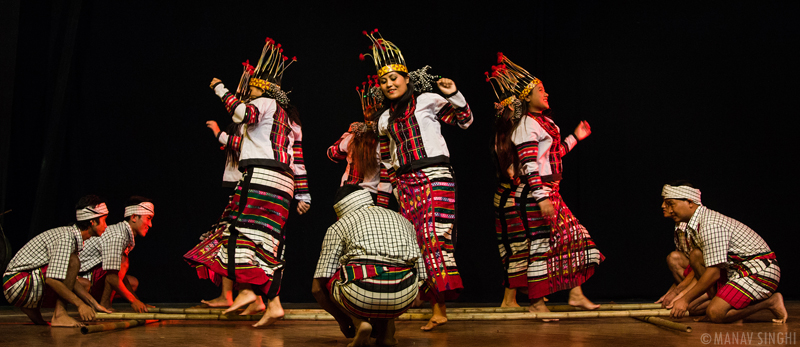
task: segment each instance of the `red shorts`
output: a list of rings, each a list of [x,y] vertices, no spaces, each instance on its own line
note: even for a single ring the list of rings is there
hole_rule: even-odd
[[[692,271],[691,265],[689,265],[684,269],[683,276],[684,278],[688,276]]]

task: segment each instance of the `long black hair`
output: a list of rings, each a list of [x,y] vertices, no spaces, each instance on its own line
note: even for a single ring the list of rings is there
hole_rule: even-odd
[[[515,111],[506,105],[495,122],[495,152],[497,156],[498,172],[499,177],[511,179],[515,177],[509,177],[508,168],[512,167],[514,171],[514,176],[518,178],[521,174],[519,157],[515,145],[512,140],[512,136],[522,118],[514,118]]]

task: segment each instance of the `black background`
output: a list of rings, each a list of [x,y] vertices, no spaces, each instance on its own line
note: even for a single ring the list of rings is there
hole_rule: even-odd
[[[784,272],[779,291],[796,298],[797,193],[794,177],[797,82],[798,4],[787,2],[716,2],[712,5],[640,2],[605,4],[597,1],[500,3],[392,3],[332,1],[324,4],[264,1],[241,2],[73,1],[58,2],[11,2],[20,12],[8,12],[4,42],[13,42],[3,61],[3,97],[12,103],[4,109],[3,210],[14,209],[1,222],[15,251],[40,231],[72,223],[76,199],[91,192],[106,198],[110,209],[109,224],[119,222],[128,195],[153,197],[157,211],[150,234],[137,240],[129,273],[140,278],[139,296],[146,302],[195,302],[219,294],[211,282],[199,280],[182,258],[224,209],[221,184],[224,155],[203,122],[213,118],[223,127],[230,122],[221,102],[207,86],[214,76],[235,89],[244,60],[256,61],[267,35],[283,45],[286,54],[299,59],[286,73],[282,85],[302,114],[305,158],[313,201],[309,215],[290,217],[286,243],[287,266],[281,295],[283,302],[313,302],[309,286],[325,230],[335,219],[331,201],[345,166],[328,161],[324,152],[361,114],[354,87],[375,71],[371,62],[357,60],[370,43],[360,32],[378,27],[385,38],[400,46],[411,70],[430,64],[433,72],[453,79],[470,104],[476,118],[469,130],[443,126],[458,184],[458,240],[456,258],[465,286],[459,302],[499,302],[502,298],[502,271],[495,242],[492,200],[495,182],[490,149],[493,132],[493,92],[483,76],[500,51],[544,81],[557,122],[566,133],[585,118],[594,132],[565,157],[562,196],[608,258],[584,286],[585,295],[594,300],[657,299],[671,283],[664,259],[672,249],[672,222],[660,216],[660,186],[672,179],[689,179],[702,189],[704,205],[753,227],[776,252]],[[567,297],[562,293],[550,297],[559,302]]]

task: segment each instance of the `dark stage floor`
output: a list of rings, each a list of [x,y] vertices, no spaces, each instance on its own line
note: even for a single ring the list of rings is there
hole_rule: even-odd
[[[788,324],[775,324],[769,321],[771,315],[765,312],[754,317],[767,321],[727,324],[699,323],[687,318],[679,321],[694,328],[691,334],[662,328],[630,318],[580,319],[563,320],[556,323],[545,323],[538,321],[452,321],[432,332],[422,332],[418,329],[424,321],[400,321],[396,323],[399,346],[602,346],[654,346],[735,345],[797,345],[797,333],[800,328],[800,302],[786,302],[789,315]],[[82,335],[78,328],[54,328],[32,325],[24,314],[15,307],[0,307],[0,346],[79,346],[83,347],[102,346],[218,346],[222,347],[271,346],[346,346],[351,340],[343,337],[335,323],[330,321],[280,321],[264,330],[249,327],[253,322],[192,321],[168,320],[150,323],[140,327]],[[286,308],[311,308],[314,306],[285,304]],[[181,304],[162,304],[158,307],[188,307]],[[122,311],[129,309],[129,305],[119,304],[114,307]],[[43,315],[49,320],[51,311],[46,309]]]

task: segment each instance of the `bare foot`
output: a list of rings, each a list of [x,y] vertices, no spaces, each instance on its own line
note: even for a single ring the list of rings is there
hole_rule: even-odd
[[[542,298],[544,302],[549,302],[550,300],[548,298],[544,297]]]
[[[435,327],[440,326],[446,324],[448,320],[446,316],[440,316],[434,315],[424,327],[423,325],[420,329],[424,331],[430,331],[434,329]]]
[[[545,305],[543,300],[538,300],[529,306],[528,311],[534,313],[547,313],[551,312],[547,306]],[[555,322],[560,321],[557,319],[542,319],[543,322]]]
[[[370,335],[372,331],[372,327],[368,321],[362,321],[358,326],[356,331],[356,335],[354,339],[351,343],[346,346],[350,347],[359,347],[368,345]]]
[[[767,299],[770,304],[768,308],[777,318],[772,320],[774,323],[778,323],[782,324],[787,322],[788,317],[788,313],[785,307],[783,297],[781,293],[775,293],[768,299]]]
[[[48,322],[44,320],[39,309],[33,309],[21,307],[20,309],[29,317],[34,324],[39,325],[48,325]]]
[[[278,306],[278,308],[271,306],[264,314],[260,320],[256,323],[252,325],[255,328],[263,328],[268,326],[276,322],[284,317],[284,313],[283,309]]]
[[[703,316],[695,319],[693,320],[696,322],[709,322],[711,321],[707,314]]]
[[[233,312],[246,305],[248,305],[256,301],[257,295],[251,290],[240,290],[238,295],[229,308],[224,311],[223,310],[223,314],[227,314]]]
[[[246,308],[240,315],[253,315],[261,313],[266,309],[266,307],[261,297],[258,297],[255,301]]]
[[[580,287],[581,286],[576,286],[570,290],[569,295],[568,304],[574,307],[578,307],[587,310],[594,310],[600,307],[600,305],[594,303],[584,296]]]
[[[220,308],[225,307],[230,307],[233,303],[233,301],[228,297],[221,296],[211,300],[201,300],[201,304],[202,303],[210,307],[216,307]]]
[[[517,302],[516,300],[516,296],[517,290],[512,288],[505,288],[503,300],[500,307],[520,307]]]
[[[79,322],[65,313],[64,314],[54,315],[51,320],[50,327],[81,327],[85,326],[84,324]]]

